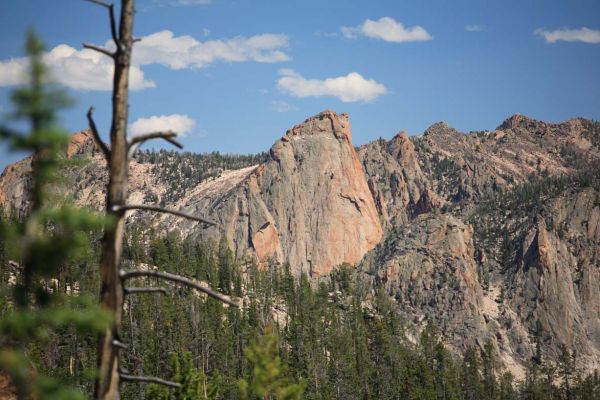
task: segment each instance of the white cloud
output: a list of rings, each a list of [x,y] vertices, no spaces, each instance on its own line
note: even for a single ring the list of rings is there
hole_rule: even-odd
[[[288,47],[288,37],[282,34],[264,34],[247,37],[237,37],[226,40],[213,40],[201,42],[190,36],[176,36],[170,31],[162,31],[144,37],[134,48],[132,64],[130,72],[130,90],[138,90],[157,87],[155,82],[146,79],[140,65],[160,64],[173,69],[193,68],[197,69],[218,61],[235,62],[251,61],[265,63],[286,61],[291,58],[283,51]],[[79,50],[61,43],[43,57],[57,81],[73,89],[86,90],[112,90],[113,63],[111,59],[95,51],[86,49]],[[28,61],[24,57],[0,61],[0,86],[8,86],[24,83]],[[109,49],[113,42],[107,41],[104,45]]]
[[[356,72],[352,72],[347,75],[333,78],[328,78],[323,80],[315,79],[307,79],[291,69],[283,69],[279,71],[282,76],[277,82],[277,87],[284,92],[288,93],[295,97],[310,97],[331,96],[339,98],[342,102],[369,102],[374,100],[381,95],[387,93],[385,86],[372,79],[366,79]]]
[[[86,49],[78,50],[67,45],[60,44],[44,55],[44,61],[48,66],[53,77],[56,81],[74,89],[85,90],[112,90],[113,65],[112,60],[94,51]],[[7,86],[25,83],[27,75],[28,59],[23,57],[0,61],[0,86]],[[130,90],[139,90],[156,86],[153,81],[145,79],[143,71],[137,66],[133,66],[130,70]]]
[[[288,47],[288,39],[286,35],[280,34],[264,34],[252,36],[247,38],[241,36],[226,40],[213,40],[202,42],[190,36],[176,36],[170,31],[166,30],[143,37],[134,50],[133,57],[133,63],[141,65],[157,63],[173,69],[194,68],[201,68],[217,61],[236,62],[252,61],[266,63],[286,61],[291,58],[282,50]]]
[[[129,131],[133,137],[141,134],[160,131],[175,131],[179,136],[183,136],[195,129],[196,123],[193,119],[186,115],[178,114],[172,114],[170,115],[153,116],[146,118],[140,118],[131,124]]]
[[[482,25],[465,25],[464,28],[465,31],[470,32],[480,32],[485,30],[485,27]]]
[[[280,100],[276,100],[271,102],[271,109],[274,111],[283,113],[287,112],[298,109],[296,107],[290,104],[285,101]]]
[[[600,30],[594,30],[584,27],[577,29],[573,29],[563,28],[552,31],[550,31],[543,29],[537,29],[534,33],[539,36],[543,37],[547,43],[556,43],[557,41],[578,42],[593,44],[600,44]]]
[[[432,40],[432,36],[421,26],[417,26],[406,28],[399,22],[390,17],[383,17],[376,21],[368,19],[361,24],[355,27],[342,27],[341,31],[344,37],[352,39],[363,36],[395,43]]]

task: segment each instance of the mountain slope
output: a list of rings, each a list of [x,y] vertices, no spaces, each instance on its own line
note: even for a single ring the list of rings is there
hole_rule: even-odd
[[[430,318],[443,330],[447,344],[458,352],[490,342],[518,377],[522,366],[534,357],[538,343],[547,358],[555,360],[562,345],[577,351],[581,365],[589,371],[600,363],[600,123],[577,118],[555,125],[514,114],[493,131],[461,133],[443,123],[433,124],[423,135],[410,137],[402,132],[388,141],[381,139],[354,149],[347,115],[325,111],[288,130],[263,157],[238,157],[168,153],[145,153],[135,157],[130,166],[130,203],[162,204],[211,218],[219,224],[214,229],[170,216],[151,216],[133,211],[128,217],[164,231],[177,231],[201,240],[225,234],[238,261],[254,260],[264,267],[288,262],[294,274],[325,278],[338,264],[351,263],[374,288],[382,287],[400,304],[404,316],[420,331]],[[105,163],[85,130],[73,136],[68,155],[87,159],[85,168],[67,173],[73,183],[66,190],[79,204],[101,209],[104,201]],[[0,204],[7,210],[26,211],[29,164],[27,159],[7,167],[0,179]]]

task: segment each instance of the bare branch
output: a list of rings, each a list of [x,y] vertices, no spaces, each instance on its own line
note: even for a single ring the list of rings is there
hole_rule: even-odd
[[[194,216],[177,210],[171,210],[156,206],[144,205],[124,205],[120,206],[116,205],[111,209],[115,212],[125,211],[130,210],[141,210],[152,211],[170,214],[185,218],[203,223],[210,225],[216,225],[216,223],[206,219],[199,217]]]
[[[115,347],[123,349],[128,349],[128,346],[116,339],[112,341],[112,345]]]
[[[114,59],[115,55],[113,52],[111,52],[108,50],[99,46],[87,43],[84,43],[83,46],[85,48],[99,52],[109,57]]]
[[[117,48],[120,52],[122,49],[121,43],[118,36],[117,32],[116,23],[114,12],[114,5],[111,3],[108,7],[110,23],[111,30],[111,34],[114,42],[117,47]]]
[[[114,42],[118,49],[121,50],[121,44],[117,34],[116,21],[114,13],[114,6],[112,3],[108,3],[102,0],[85,0],[87,1],[107,8],[109,14],[111,33]]]
[[[105,2],[101,0],[84,0],[101,6],[108,8],[109,8],[111,4]]]
[[[124,289],[126,295],[127,294],[148,293],[154,293],[156,292],[161,293],[166,295],[168,293],[166,288],[162,287],[130,287]]]
[[[123,280],[138,277],[154,277],[182,284],[191,287],[208,295],[222,302],[234,307],[239,307],[239,304],[231,300],[227,297],[209,288],[199,284],[188,278],[166,272],[151,270],[131,270],[127,271],[121,270],[120,275]]]
[[[133,137],[128,142],[129,151],[128,152],[128,157],[132,157],[135,152],[142,144],[148,140],[155,139],[163,139],[167,141],[182,150],[183,145],[174,139],[178,135],[172,131],[168,131],[166,132],[154,132]]]
[[[134,382],[159,384],[175,388],[180,388],[181,384],[174,382],[161,379],[162,378],[147,376],[141,376],[127,375],[121,373],[119,378],[123,381]]]
[[[93,114],[94,108],[92,105],[87,112],[87,117],[89,124],[90,129],[97,144],[100,148],[108,162],[110,158],[110,151],[105,143],[101,139],[99,134],[95,123],[93,119]]]
[[[172,131],[160,132],[153,132],[136,136],[130,139],[128,145],[130,146],[137,143],[142,143],[148,140],[153,139],[160,138],[168,141],[180,149],[184,146],[174,139],[178,134]]]
[[[142,40],[142,38],[135,38],[132,40],[132,44],[133,43],[141,42]]]

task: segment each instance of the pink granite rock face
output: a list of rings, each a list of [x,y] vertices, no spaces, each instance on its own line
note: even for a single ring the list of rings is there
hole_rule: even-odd
[[[273,261],[281,263],[288,262],[294,274],[307,273],[312,276],[324,275],[341,263],[357,263],[365,254],[379,243],[382,233],[378,215],[364,172],[351,141],[351,133],[348,117],[331,111],[325,111],[288,130],[285,135],[272,146],[268,160],[228,187],[223,186],[212,196],[207,189],[200,188],[187,205],[197,212],[209,215],[218,221],[222,232],[228,237],[238,259],[251,255],[261,264]],[[209,228],[200,235],[215,235]]]
[[[382,231],[374,202],[368,187],[365,175],[351,141],[351,131],[347,116],[325,111],[290,129],[271,149],[271,158],[257,176],[257,183],[261,190],[262,198],[278,228],[281,253],[296,272],[303,271],[313,275],[327,274],[334,267],[344,262],[356,263],[379,242],[382,236]],[[260,244],[256,251],[262,253]]]

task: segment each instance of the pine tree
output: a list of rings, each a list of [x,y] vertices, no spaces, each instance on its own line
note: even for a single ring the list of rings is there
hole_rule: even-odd
[[[56,125],[56,112],[70,103],[64,93],[49,83],[48,74],[42,59],[44,46],[31,30],[28,35],[26,47],[29,58],[29,81],[27,86],[15,90],[11,97],[15,107],[14,118],[30,122],[31,131],[25,134],[20,134],[6,127],[0,128],[1,136],[9,139],[13,148],[31,152],[32,184],[29,208],[21,223],[10,224],[3,221],[0,227],[0,237],[4,246],[9,247],[20,266],[20,272],[13,290],[12,302],[0,322],[1,335],[0,366],[11,374],[19,399],[44,398],[60,399],[82,397],[82,393],[71,389],[62,382],[36,373],[42,366],[33,362],[36,354],[47,345],[53,332],[72,328],[77,332],[87,334],[98,332],[108,326],[109,318],[83,296],[65,296],[59,285],[49,285],[49,279],[57,276],[64,267],[86,253],[88,231],[101,228],[104,221],[88,212],[74,207],[50,194],[48,186],[60,180],[59,168],[63,162],[68,135]]]
[[[480,358],[475,348],[469,347],[466,351],[463,360],[463,386],[464,398],[467,400],[474,400],[483,398],[482,393],[483,390],[482,385],[482,381],[480,373],[480,369],[481,363]]]
[[[559,377],[561,378],[562,382],[561,386],[564,393],[564,399],[571,400],[573,397],[572,388],[574,379],[576,378],[577,373],[576,368],[575,355],[570,352],[566,346],[563,344],[559,346],[559,354],[557,368],[558,366]]]
[[[251,365],[252,369],[249,378],[240,380],[239,385],[240,396],[242,400],[253,400],[257,399],[272,400],[301,400],[304,390],[305,383],[293,383],[285,376],[286,369],[277,353],[278,340],[271,327],[267,327],[264,334],[259,339],[246,349],[245,353]]]
[[[485,344],[482,354],[483,385],[483,391],[485,398],[494,399],[497,393],[497,388],[496,373],[497,369],[496,352],[492,342],[488,340]]]
[[[515,392],[513,387],[513,383],[514,377],[510,372],[505,372],[500,378],[499,387],[499,391],[498,400],[511,400],[515,398]]]

